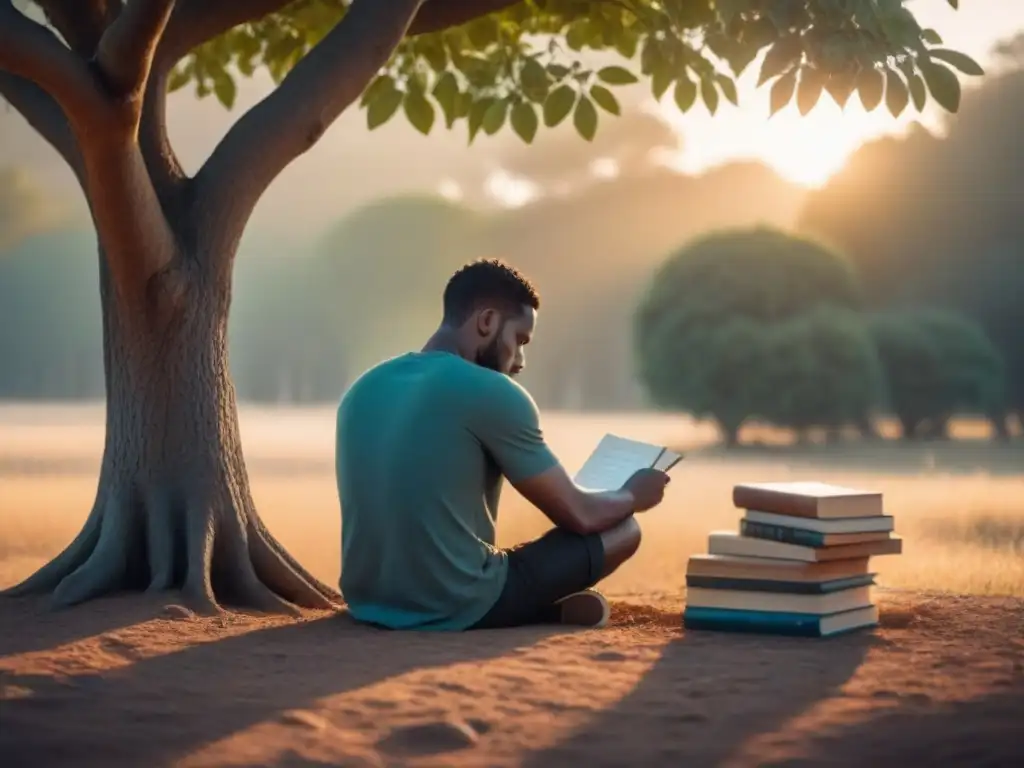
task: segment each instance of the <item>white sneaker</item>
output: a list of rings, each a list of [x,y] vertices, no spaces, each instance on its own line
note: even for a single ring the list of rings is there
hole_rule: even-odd
[[[610,605],[602,594],[591,588],[569,595],[556,603],[560,608],[560,620],[563,624],[596,628],[605,626],[610,618]]]

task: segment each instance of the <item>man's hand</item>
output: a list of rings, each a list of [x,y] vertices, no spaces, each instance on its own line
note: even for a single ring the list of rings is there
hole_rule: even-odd
[[[649,468],[639,470],[630,477],[623,486],[623,490],[628,491],[633,497],[635,501],[634,506],[635,511],[646,511],[660,504],[663,499],[665,488],[670,480],[669,476],[664,472],[656,469]]]

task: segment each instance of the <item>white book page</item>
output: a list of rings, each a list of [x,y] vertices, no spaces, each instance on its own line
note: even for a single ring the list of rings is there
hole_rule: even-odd
[[[679,462],[683,459],[683,455],[666,449],[654,465],[654,468],[662,471],[667,472]]]
[[[598,491],[617,490],[638,470],[653,467],[665,451],[663,447],[624,438],[606,433],[594,451],[574,477],[576,484],[588,490]]]

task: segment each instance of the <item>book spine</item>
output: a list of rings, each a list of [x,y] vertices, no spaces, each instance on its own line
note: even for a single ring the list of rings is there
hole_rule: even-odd
[[[745,611],[733,609],[707,609],[686,607],[683,614],[683,625],[685,629],[751,633],[764,633],[803,637],[820,637],[821,632],[820,616],[804,614],[767,614],[763,612]]]
[[[697,576],[689,575],[685,578],[687,587],[787,594],[821,595],[858,587],[873,586],[875,582],[874,573],[820,582],[797,582],[772,579]]]
[[[827,535],[819,532],[745,520],[740,520],[740,534],[746,537],[770,540],[790,544],[815,548],[826,546],[827,540]]]

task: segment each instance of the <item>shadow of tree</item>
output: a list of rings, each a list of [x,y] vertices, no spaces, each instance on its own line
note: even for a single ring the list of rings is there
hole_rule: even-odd
[[[479,643],[453,642],[441,633],[396,633],[358,625],[345,613],[281,625],[261,628],[152,657],[136,659],[118,669],[56,681],[39,677],[24,681],[9,674],[6,684],[33,688],[32,695],[1,701],[3,726],[0,730],[0,752],[5,766],[169,765],[207,745],[280,715],[283,711],[307,707],[317,699],[353,691],[417,669],[436,668],[494,657],[534,644],[552,630],[539,628],[481,633]],[[139,735],[132,734],[132,724],[140,724]],[[166,627],[150,631],[174,632]],[[51,723],[53,727],[40,728],[40,723]]]
[[[904,768],[915,765],[958,766],[974,768],[1013,768],[1024,764],[1024,681],[1021,675],[1016,683],[1006,683],[1003,689],[981,698],[963,702],[944,704],[913,695],[896,711],[840,731],[820,736],[803,746],[803,754],[772,765],[799,766],[862,766]]]
[[[51,648],[138,624],[153,618],[161,604],[156,602],[140,600],[138,595],[120,595],[94,601],[82,606],[69,609],[53,609],[47,597],[32,597],[16,598],[0,596],[0,658]]]
[[[628,743],[634,746],[628,766],[675,765],[714,766],[725,760],[735,746],[751,736],[776,726],[838,690],[854,673],[877,638],[867,633],[818,640],[688,631],[666,645],[660,657],[630,695],[600,715],[566,741],[531,756],[522,764],[530,768],[553,768],[571,765],[610,765],[622,762],[602,762],[602,754],[622,754],[613,745]],[[679,615],[676,611],[656,623],[679,625]],[[736,663],[755,656],[757,663]],[[649,738],[638,737],[637,733],[648,733]]]

